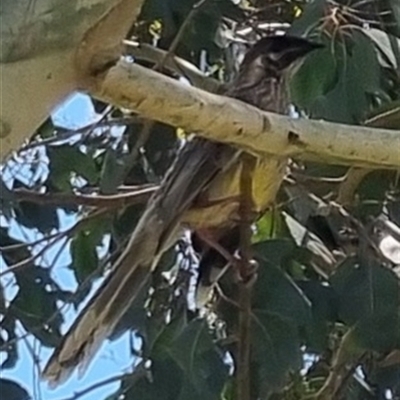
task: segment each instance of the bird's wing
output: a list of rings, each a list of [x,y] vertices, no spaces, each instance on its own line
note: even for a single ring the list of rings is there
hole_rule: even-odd
[[[190,206],[195,198],[228,163],[230,155],[235,153],[230,147],[200,139],[195,139],[185,146],[168,172],[159,188],[149,201],[148,205],[136,227],[126,248],[117,261],[111,272],[81,313],[64,337],[61,345],[56,348],[44,370],[43,375],[53,387],[66,380],[77,366],[83,372],[102,343],[111,333],[120,319],[132,303],[139,291],[145,284],[150,274],[152,266],[159,257],[177,238],[171,238],[176,232],[182,215]]]

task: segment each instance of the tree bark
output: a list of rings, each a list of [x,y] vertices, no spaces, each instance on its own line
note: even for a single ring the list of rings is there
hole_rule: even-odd
[[[253,154],[263,157],[267,157],[272,154],[309,160],[360,167],[383,168],[400,168],[400,131],[339,124],[322,121],[292,118],[262,111],[256,108],[233,99],[209,93],[187,85],[141,66],[120,61],[103,76],[94,80],[86,89],[93,95],[113,104],[136,111],[142,116],[179,127],[209,139],[234,145]]]
[[[143,0],[83,0],[78,2],[59,0],[2,0],[1,29],[2,50],[0,57],[1,94],[0,125],[0,159],[18,148],[48,116],[63,99],[78,87],[75,56],[78,49],[82,49],[84,39],[86,50],[99,51],[112,46],[117,47],[122,41],[140,11]],[[90,35],[90,31],[95,31],[96,35]]]

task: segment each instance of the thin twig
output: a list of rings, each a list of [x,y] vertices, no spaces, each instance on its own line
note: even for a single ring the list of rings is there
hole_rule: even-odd
[[[240,187],[241,199],[239,207],[240,223],[240,261],[239,266],[240,270],[239,295],[239,332],[237,374],[237,400],[250,400],[250,361],[251,339],[251,295],[255,277],[254,273],[254,269],[251,263],[252,259],[251,242],[252,231],[251,226],[253,210],[252,185],[252,175],[255,165],[255,158],[245,153],[242,157],[242,170],[240,180]]]
[[[32,371],[32,379],[34,383],[33,387],[34,393],[34,400],[38,399],[38,400],[42,398],[40,386],[38,378],[39,375],[40,377],[40,361],[36,351],[35,350],[36,344],[37,339],[35,337],[33,341],[34,342],[32,347],[31,343],[27,340],[27,337],[24,337],[23,339],[27,350],[29,352],[33,362]]]
[[[6,270],[0,272],[0,277],[12,272],[14,272],[30,265],[38,258],[40,257],[47,251],[57,242],[64,237],[68,236],[72,236],[75,232],[79,231],[87,222],[104,214],[110,211],[107,209],[99,209],[80,220],[71,227],[64,231],[58,233],[54,236],[54,240],[45,245],[38,253],[13,265],[9,266]]]
[[[222,300],[238,309],[240,309],[240,305],[234,300],[227,296],[223,291],[223,290],[219,284],[217,283],[215,286],[215,288],[219,296]]]
[[[175,55],[173,57],[169,57],[164,63],[164,68],[179,75],[183,75],[190,81],[192,85],[213,93],[219,93],[223,84],[219,81],[205,74],[193,64],[186,60]],[[149,61],[156,64],[166,57],[167,50],[155,47],[147,43],[140,43],[130,40],[124,40],[124,43],[127,48],[126,53],[137,59]]]
[[[208,1],[206,0],[201,0],[194,4],[192,8],[183,22],[180,28],[170,46],[167,53],[163,59],[158,66],[158,68],[164,65],[164,64],[168,59],[170,57],[176,52],[177,47],[184,35],[187,28],[203,5]]]
[[[128,192],[121,193],[114,195],[89,195],[62,193],[38,193],[33,191],[23,190],[16,190],[12,192],[17,201],[28,201],[40,204],[75,204],[111,210],[137,204],[146,202],[151,195],[157,189],[157,185],[142,185],[135,187],[130,187]],[[0,246],[0,251],[5,252],[17,250],[27,247],[32,247],[46,241],[48,241],[59,236],[61,232],[59,232],[46,236],[31,242],[14,244],[12,245]]]
[[[211,248],[215,250],[230,264],[236,266],[238,265],[238,261],[235,257],[234,255],[233,255],[222,246],[220,245],[216,239],[212,237],[213,236],[206,231],[198,230],[197,229],[196,233],[201,240]]]
[[[55,126],[54,129],[59,131],[56,136],[54,136],[40,140],[37,140],[29,143],[20,149],[18,153],[24,152],[40,146],[50,145],[56,143],[65,141],[77,135],[82,134],[90,134],[93,130],[101,128],[109,128],[113,126],[124,126],[133,122],[136,122],[139,118],[135,116],[124,116],[120,118],[116,118],[111,120],[105,120],[103,115],[100,120],[89,124],[77,129],[66,129],[61,127]]]
[[[41,238],[31,242],[14,244],[10,245],[0,246],[0,251],[3,252],[13,252],[11,251],[22,249],[26,247],[32,247],[41,243],[45,241],[51,240],[53,238],[59,235],[59,231],[55,233],[50,235],[45,236]]]
[[[75,392],[72,396],[61,399],[59,400],[76,400],[82,397],[95,390],[115,382],[121,381],[125,376],[126,375],[116,375],[118,376],[111,377],[104,380],[96,383],[80,391]]]
[[[358,188],[362,181],[367,175],[373,171],[372,169],[360,168],[356,168],[354,167],[349,169],[342,183],[340,184],[336,201],[343,206],[347,206],[352,204],[354,199],[355,194]]]
[[[141,185],[136,187],[132,187],[132,192],[120,193],[112,195],[89,195],[81,194],[59,193],[40,193],[24,189],[20,189],[12,191],[13,195],[17,201],[28,201],[40,204],[71,204],[99,208],[115,209],[146,202],[152,194],[157,189],[156,185]]]
[[[310,398],[317,400],[330,400],[339,398],[338,394],[347,386],[346,383],[353,373],[360,360],[366,352],[360,348],[355,348],[353,341],[354,341],[354,328],[348,330],[342,339],[340,344],[335,353],[329,375],[321,389],[313,396]]]
[[[151,120],[145,120],[142,127],[137,140],[134,146],[130,152],[126,160],[122,181],[124,181],[126,177],[129,173],[136,161],[140,153],[140,151],[144,146],[148,140],[155,122]]]
[[[86,277],[84,281],[78,287],[77,291],[71,294],[64,300],[64,304],[52,314],[42,323],[38,325],[31,328],[30,331],[27,331],[21,335],[3,344],[0,348],[0,352],[5,351],[8,347],[21,340],[23,340],[27,337],[31,335],[36,331],[42,329],[43,325],[48,325],[62,312],[65,307],[71,303],[74,303],[77,298],[79,294],[83,292],[93,280],[105,267],[116,254],[120,252],[122,246],[117,245],[117,247],[114,252],[101,261],[100,265]]]
[[[197,13],[207,0],[200,0],[198,3],[194,4],[191,10],[183,22],[178,31],[167,51],[160,60],[151,69],[155,71],[159,71],[170,59],[176,51],[177,47],[185,34],[186,30],[190,23]],[[131,151],[128,158],[124,172],[124,179],[135,163],[140,152],[140,150],[146,143],[150,136],[152,129],[156,122],[152,120],[145,120],[141,131],[139,134],[138,139],[135,145]]]

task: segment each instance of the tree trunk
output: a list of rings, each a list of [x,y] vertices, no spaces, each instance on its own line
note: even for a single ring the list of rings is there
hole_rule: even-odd
[[[83,41],[89,35],[91,50],[101,51],[103,47],[117,46],[123,39],[139,13],[143,0],[85,0],[81,1],[47,0],[2,0],[1,8],[1,25],[2,51],[0,55],[1,92],[0,129],[0,155],[1,159],[21,145],[48,116],[51,111],[67,96],[78,87],[75,59],[75,52],[83,46]],[[96,35],[90,35],[92,30],[96,31]]]

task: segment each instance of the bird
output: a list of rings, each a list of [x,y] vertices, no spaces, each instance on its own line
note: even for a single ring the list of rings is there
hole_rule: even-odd
[[[239,203],[240,187],[239,181],[242,168],[243,151],[230,145],[195,137],[185,144],[168,170],[158,188],[149,200],[141,217],[134,230],[126,247],[97,291],[78,316],[53,352],[41,375],[53,387],[67,380],[77,367],[81,375],[105,339],[109,336],[153,271],[163,253],[176,243],[185,228],[193,232],[206,232],[218,242],[236,245],[235,232],[238,222]],[[294,67],[300,64],[307,54],[322,46],[303,38],[286,35],[270,35],[262,38],[255,42],[245,54],[236,76],[227,86],[224,95],[267,111],[286,114],[289,106],[288,93],[288,80]],[[255,214],[263,214],[273,202],[287,169],[287,158],[280,156],[261,158],[254,157],[252,200]],[[212,284],[210,271],[200,271],[200,278],[206,286]],[[208,249],[200,266],[205,268],[212,263],[212,252]]]

